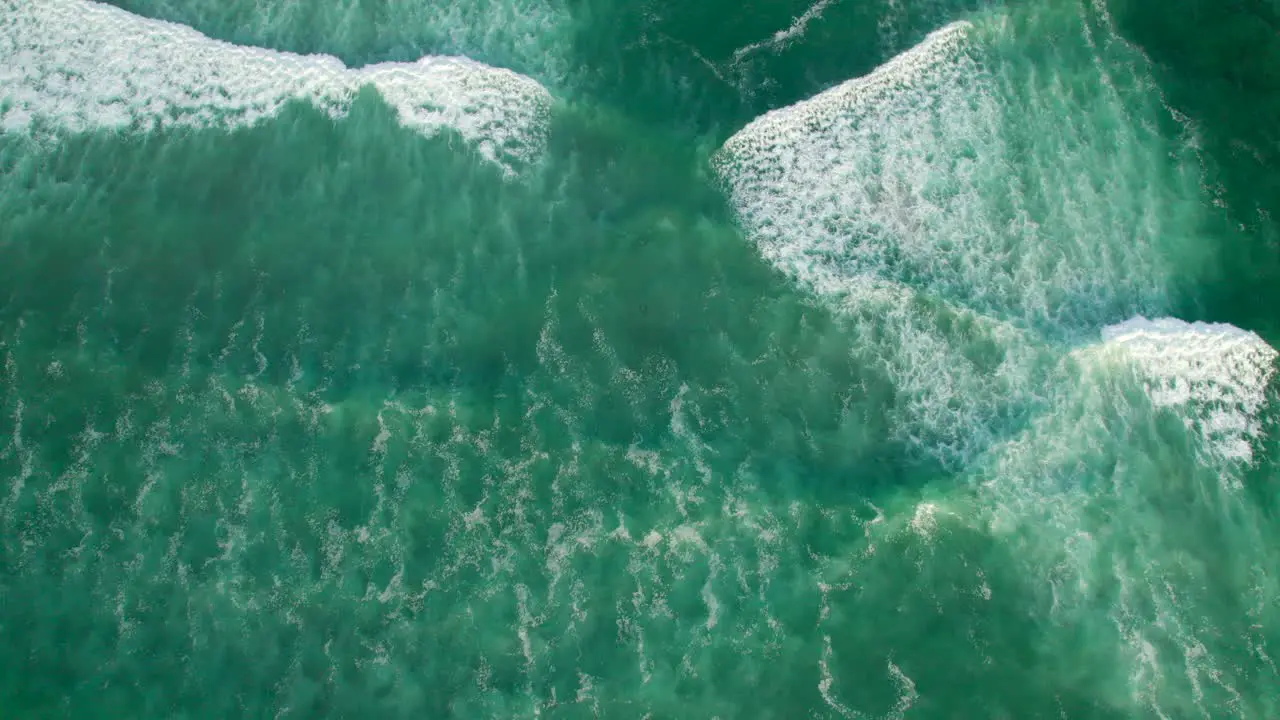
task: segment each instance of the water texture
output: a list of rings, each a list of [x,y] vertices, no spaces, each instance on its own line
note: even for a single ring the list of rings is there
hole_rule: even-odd
[[[1268,718],[1280,715],[1280,525],[1277,521],[1280,258],[1275,131],[1276,8],[1183,0],[1175,9],[1128,1],[772,0],[733,4],[606,0],[254,0],[0,0],[0,718]]]

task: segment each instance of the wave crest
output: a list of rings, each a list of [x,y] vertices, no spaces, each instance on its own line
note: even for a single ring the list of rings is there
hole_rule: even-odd
[[[305,56],[213,40],[185,26],[139,17],[112,7],[85,0],[0,0],[0,56],[7,58],[0,68],[0,130],[28,133],[42,124],[73,132],[107,129],[152,129],[164,127],[234,127],[250,125],[277,114],[289,101],[306,100],[334,117],[345,114],[360,88],[372,85],[396,111],[402,125],[427,137],[451,129],[476,145],[482,155],[510,170],[541,155],[551,101],[550,93],[533,79],[461,57],[425,57],[414,63],[385,63],[352,70],[335,58],[322,55]]]

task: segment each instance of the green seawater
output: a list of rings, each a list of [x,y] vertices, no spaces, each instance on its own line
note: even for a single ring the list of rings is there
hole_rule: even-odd
[[[0,0],[0,718],[1280,718],[1280,382],[1274,378],[1280,326],[1280,8],[1274,1],[1010,0],[749,0],[744,3],[599,0],[111,0],[134,17],[168,21],[237,45],[334,56],[350,68],[458,54],[536,79],[552,96],[536,160],[503,168],[461,131],[415,132],[372,86],[359,90],[339,117],[299,96],[255,123],[95,126],[77,99],[106,76],[35,38],[39,7],[89,8],[82,0]],[[842,86],[856,89],[832,117],[786,115],[766,133],[752,120]],[[962,20],[965,51],[893,66]],[[138,65],[138,95],[146,98],[161,71]],[[1122,323],[1137,315],[1219,325]],[[62,69],[34,79],[21,71],[37,60]],[[211,79],[192,96],[231,97]],[[889,76],[874,92],[841,83]]]

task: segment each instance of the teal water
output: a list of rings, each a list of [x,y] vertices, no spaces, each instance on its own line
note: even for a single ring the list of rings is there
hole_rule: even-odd
[[[0,0],[0,717],[1261,718],[1280,716],[1280,541],[1276,355],[1280,342],[1280,168],[1277,8],[1271,3],[886,1],[708,3],[523,0],[194,1]]]

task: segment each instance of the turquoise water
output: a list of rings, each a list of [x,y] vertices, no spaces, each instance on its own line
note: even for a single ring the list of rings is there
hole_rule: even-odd
[[[0,717],[1261,718],[1280,716],[1280,541],[1276,355],[1280,342],[1280,152],[1274,118],[1280,104],[1275,5],[937,1],[708,3],[523,0],[148,1],[0,0]]]

